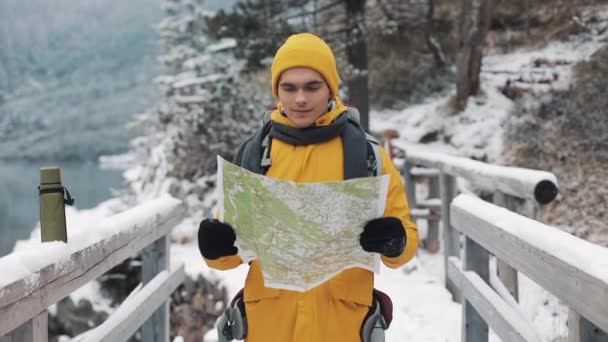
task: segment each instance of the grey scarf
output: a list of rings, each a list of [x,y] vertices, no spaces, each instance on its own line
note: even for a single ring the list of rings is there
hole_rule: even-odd
[[[364,130],[357,122],[349,118],[345,111],[328,126],[313,126],[305,128],[297,128],[288,126],[272,121],[268,122],[239,146],[234,163],[260,175],[266,171],[261,168],[261,163],[263,151],[262,142],[266,135],[292,145],[297,146],[316,144],[331,140],[337,136],[341,136],[343,142],[344,158],[344,179],[368,177],[367,148],[368,148]]]

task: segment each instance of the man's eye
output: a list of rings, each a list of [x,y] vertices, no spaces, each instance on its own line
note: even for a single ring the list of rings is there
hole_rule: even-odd
[[[305,88],[308,91],[316,91],[321,88],[320,87],[320,86],[309,86]]]
[[[286,92],[294,92],[295,90],[295,88],[291,87],[283,87],[283,90]]]

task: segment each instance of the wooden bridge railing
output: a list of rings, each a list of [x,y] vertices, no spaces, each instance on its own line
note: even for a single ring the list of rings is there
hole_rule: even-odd
[[[608,249],[580,239],[570,234],[479,199],[470,195],[460,195],[451,203],[451,220],[453,226],[465,235],[464,255],[462,260],[455,256],[450,257],[447,266],[449,278],[463,291],[463,341],[488,341],[488,325],[504,341],[541,341],[525,317],[510,303],[501,298],[489,284],[489,255],[494,255],[524,274],[554,295],[571,309],[568,320],[569,341],[608,341],[608,319]]]
[[[401,168],[406,184],[406,190],[414,218],[427,220],[428,224],[427,236],[424,242],[426,249],[433,253],[440,251],[444,254],[445,276],[446,287],[453,295],[455,300],[460,302],[462,293],[466,300],[463,306],[463,315],[470,318],[463,327],[463,331],[478,326],[487,328],[484,321],[471,313],[470,300],[481,296],[500,298],[491,302],[486,301],[481,304],[498,305],[484,307],[494,314],[522,317],[521,311],[518,305],[518,284],[517,269],[511,259],[521,257],[505,254],[495,254],[491,248],[481,249],[471,247],[476,241],[466,237],[461,243],[461,231],[455,229],[450,205],[459,192],[456,185],[457,179],[467,182],[471,188],[484,191],[494,204],[534,219],[536,208],[555,199],[558,192],[556,176],[548,172],[512,167],[493,165],[465,158],[434,152],[417,145],[393,141],[394,146],[405,151],[406,157]],[[568,324],[571,336],[580,336],[570,341],[596,341],[597,336],[607,336],[594,324],[593,316],[574,305],[569,305],[572,309]],[[520,319],[514,323],[523,333],[524,341],[537,341],[536,335],[531,328],[529,320]],[[477,263],[481,264],[475,279],[464,278],[453,272],[453,267],[462,265],[467,272]],[[423,191],[417,191],[417,183],[424,179],[428,184],[424,198],[417,198]],[[496,256],[496,266],[492,273],[486,265],[489,257],[488,251]],[[552,269],[542,268],[549,265],[537,263],[536,273],[550,273]],[[480,286],[475,286],[480,280],[485,284],[491,285],[491,291],[479,290]],[[495,243],[501,243],[507,236],[498,234]],[[439,222],[441,222],[443,240],[440,245]],[[537,258],[538,255],[522,254],[524,258]],[[479,339],[471,338],[464,341],[488,341],[483,338]],[[560,293],[551,291],[552,287],[544,287],[560,298]],[[524,232],[535,227],[527,227],[520,231]],[[520,340],[508,338],[504,341]],[[451,277],[448,271],[452,268]],[[523,269],[525,275],[527,270]]]
[[[88,234],[89,238],[68,243],[58,242],[41,243],[36,251],[16,252],[0,259],[0,268],[4,273],[0,279],[0,342],[48,341],[48,308],[86,283],[95,279],[124,260],[141,252],[143,257],[142,274],[143,287],[137,288],[102,325],[78,337],[77,340],[94,341],[115,341],[126,340],[141,327],[144,341],[169,341],[169,296],[185,277],[183,265],[170,265],[169,255],[169,232],[183,217],[185,212],[180,201],[168,197],[151,201],[93,224]],[[5,270],[14,270],[22,267],[23,271],[5,274]],[[33,262],[32,258],[48,258]]]
[[[540,204],[547,204],[556,198],[558,191],[556,176],[549,172],[512,167],[493,165],[465,158],[434,152],[416,145],[393,142],[395,146],[404,150],[407,155],[401,169],[405,179],[407,196],[415,218],[420,218],[428,220],[428,233],[424,243],[429,252],[434,253],[440,250],[439,222],[442,222],[442,227],[444,263],[446,266],[448,256],[460,256],[462,250],[459,233],[452,229],[449,206],[458,191],[456,184],[457,178],[467,182],[475,188],[491,194],[494,203],[524,214],[529,217],[534,218],[534,208]],[[518,297],[517,273],[501,260],[497,260],[497,274],[516,301]],[[420,200],[417,196],[417,182],[423,179],[428,181],[427,197]],[[447,268],[445,272],[446,286],[453,296],[459,302],[459,292],[447,278]]]

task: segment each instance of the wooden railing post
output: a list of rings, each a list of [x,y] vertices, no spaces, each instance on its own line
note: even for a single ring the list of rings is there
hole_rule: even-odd
[[[156,241],[147,247],[142,252],[142,282],[144,286],[149,282],[160,272],[164,270],[169,270],[170,264],[170,255],[169,250],[170,246],[169,233]],[[160,306],[148,320],[142,325],[142,341],[165,342],[169,341],[169,304],[170,297],[165,303]]]
[[[517,270],[513,268],[505,262],[498,257],[496,260],[497,263],[496,268],[498,278],[502,281],[506,288],[516,301],[518,301],[518,277]],[[515,211],[513,200],[510,196],[506,195],[499,191],[495,191],[493,195],[493,203],[497,205],[510,210]]]
[[[48,342],[48,311],[44,310],[44,311],[19,327],[7,335],[0,338],[0,342]]]
[[[67,237],[63,187],[61,181],[61,173],[60,168],[55,167],[40,168],[39,203],[39,210],[41,229],[41,242],[54,241],[60,241],[67,242]],[[39,314],[23,324],[5,337],[0,338],[0,342],[10,342],[14,341],[25,342],[40,342],[48,340],[48,311],[44,310]]]
[[[443,243],[444,265],[444,273],[445,285],[447,289],[452,295],[454,301],[461,302],[461,294],[457,286],[448,278],[447,273],[448,258],[451,256],[455,256],[461,259],[460,250],[460,233],[452,227],[450,216],[450,205],[456,194],[455,178],[442,170],[439,177],[440,185],[440,197],[442,202],[441,211]]]
[[[462,306],[462,342],[488,342],[488,325],[471,304],[464,298]],[[489,252],[467,236],[465,238],[464,255],[463,266],[465,271],[475,271],[487,284],[489,281]]]
[[[568,342],[604,342],[608,341],[608,333],[599,328],[572,309],[570,308],[568,318]]]
[[[428,221],[428,228],[426,242],[426,248],[430,253],[434,253],[438,252],[440,248],[439,237],[439,214],[436,209],[430,209],[431,214]],[[430,200],[440,198],[440,181],[438,176],[432,176],[428,178],[429,183],[428,199]]]
[[[413,178],[411,174],[411,170],[413,167],[412,163],[408,161],[406,157],[402,167],[402,174],[404,178],[406,194],[408,202],[410,208],[416,208],[416,185],[414,177]]]

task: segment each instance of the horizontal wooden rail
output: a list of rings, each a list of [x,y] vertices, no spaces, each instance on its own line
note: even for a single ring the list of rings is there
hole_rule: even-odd
[[[415,177],[428,177],[439,176],[440,172],[439,170],[431,168],[414,167],[410,170],[410,174]]]
[[[453,227],[466,235],[494,255],[526,275],[604,331],[608,331],[608,267],[608,249],[583,240],[558,229],[543,224],[469,195],[458,195],[451,204],[451,220]]]
[[[120,306],[103,324],[73,339],[73,341],[106,341],[110,342],[127,340],[129,336],[132,336],[139,328],[154,312],[163,302],[167,301],[171,294],[183,281],[185,277],[184,266],[182,264],[177,267],[172,268],[171,273],[167,271],[162,271],[151,280],[145,287],[136,289]]]
[[[499,337],[504,341],[514,342],[518,341],[525,342],[529,342],[542,341],[537,334],[526,320],[512,307],[506,302],[485,282],[480,278],[478,274],[472,271],[463,271],[461,260],[453,256],[448,258],[448,275],[452,281],[460,290],[465,299],[471,304]]]
[[[521,198],[532,199],[541,204],[547,204],[556,198],[558,191],[558,185],[556,177],[550,172],[487,164],[467,158],[454,156],[430,151],[417,145],[394,140],[393,145],[405,150],[407,162],[413,166],[418,165],[437,169],[451,175],[464,178],[472,182],[477,186],[489,191],[498,191]]]
[[[417,200],[415,205],[419,208],[423,209],[427,209],[437,211],[441,210],[441,204],[442,206],[441,199],[439,198],[430,198],[432,199],[427,199]]]
[[[180,201],[172,198],[164,198],[145,203],[139,206],[108,218],[96,224],[89,233],[102,232],[101,239],[82,246],[66,244],[59,242],[42,243],[38,248],[41,250],[40,255],[52,255],[43,251],[56,251],[59,243],[68,257],[64,259],[59,255],[56,260],[50,260],[42,269],[32,270],[30,274],[11,279],[0,285],[0,336],[3,336],[39,314],[86,283],[96,278],[127,258],[135,255],[145,247],[169,233],[174,226],[182,219],[185,212]],[[18,263],[22,255],[23,259],[31,258],[31,254],[15,252],[8,258],[0,258],[0,269],[4,269],[2,266],[3,262]]]

